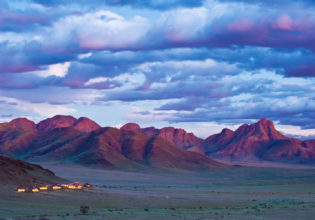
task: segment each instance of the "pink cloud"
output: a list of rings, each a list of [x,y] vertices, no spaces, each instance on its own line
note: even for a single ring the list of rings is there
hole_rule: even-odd
[[[95,50],[100,50],[102,49],[106,46],[104,40],[99,39],[95,38],[97,39],[91,39],[84,37],[80,36],[78,37],[80,48],[84,49]]]
[[[148,91],[150,88],[152,84],[152,81],[148,80],[145,82],[144,83],[141,87],[140,89],[143,91]]]
[[[282,15],[276,20],[276,24],[279,29],[286,30],[292,30],[293,28],[293,23],[292,18],[285,14],[283,15]]]
[[[77,79],[68,79],[64,81],[64,85],[66,85],[72,87],[84,87],[84,81]]]

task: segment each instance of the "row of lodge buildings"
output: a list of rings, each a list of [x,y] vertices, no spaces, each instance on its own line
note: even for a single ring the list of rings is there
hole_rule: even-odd
[[[92,188],[92,185],[88,183],[82,184],[78,182],[75,182],[71,184],[63,184],[47,185],[43,185],[31,187],[26,188],[24,187],[18,187],[16,190],[16,192],[21,193],[28,192],[32,192],[34,193],[44,191],[52,191],[65,189],[76,190],[74,189]]]

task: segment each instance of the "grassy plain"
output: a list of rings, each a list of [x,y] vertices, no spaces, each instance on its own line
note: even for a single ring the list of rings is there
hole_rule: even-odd
[[[0,189],[0,219],[114,219],[245,219],[314,219],[315,213],[315,169],[307,169],[269,168],[246,167],[195,174],[149,173],[111,171],[78,167],[66,167],[47,165],[45,167],[51,169],[59,176],[73,181],[88,182],[95,185],[94,189],[78,191],[66,191],[17,194],[12,186],[3,185]],[[87,215],[81,215],[80,210],[81,205],[89,206],[90,210]]]

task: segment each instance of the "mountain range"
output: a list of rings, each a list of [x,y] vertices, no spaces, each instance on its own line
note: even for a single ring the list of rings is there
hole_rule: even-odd
[[[18,158],[34,162],[45,162],[74,163],[89,166],[94,166],[112,169],[139,169],[143,170],[150,169],[168,170],[189,171],[196,171],[218,169],[223,168],[227,166],[201,154],[184,150],[164,138],[157,136],[147,136],[138,131],[120,129],[108,127],[102,128],[94,122],[86,118],[82,118],[76,119],[71,116],[63,116],[59,115],[40,122],[37,124],[25,118],[21,118],[15,119],[8,123],[4,123],[0,124],[0,154]]]
[[[260,162],[276,162],[296,164],[315,164],[315,140],[310,140],[302,141],[298,139],[286,137],[278,131],[276,129],[272,121],[263,118],[256,123],[250,125],[246,124],[241,125],[237,130],[233,131],[226,128],[222,130],[219,134],[215,134],[210,136],[204,140],[198,138],[191,133],[188,133],[181,129],[177,129],[170,127],[159,129],[152,127],[146,128],[142,128],[138,125],[133,123],[129,123],[121,127],[121,129],[134,130],[138,131],[148,136],[158,136],[163,138],[188,151],[196,152],[200,154],[205,155],[212,158],[230,162],[247,162],[251,163]]]
[[[110,127],[103,128],[95,122],[85,117],[77,119],[71,116],[58,115],[44,120],[37,124],[25,118],[18,118],[6,123],[0,123],[0,154],[35,162],[75,163],[87,166],[94,166],[112,169],[153,169],[172,170],[193,171],[219,169],[229,167],[224,164],[213,159],[230,162],[252,163],[266,161],[280,163],[315,165],[315,140],[303,141],[285,136],[275,129],[273,122],[266,119],[262,119],[251,125],[244,124],[234,131],[225,128],[218,134],[212,135],[205,139],[198,138],[193,133],[189,133],[182,129],[169,127],[159,129],[153,127],[141,128],[138,124],[132,123],[126,124],[119,129]]]
[[[202,142],[188,149],[188,150],[198,152],[213,158],[234,161],[248,162],[265,161],[287,163],[310,164],[315,164],[315,140],[302,141],[294,138],[290,138],[285,136],[275,129],[273,122],[265,119],[262,119],[256,123],[250,125],[244,124],[234,131],[227,129],[223,129],[221,133],[212,135],[210,136]]]

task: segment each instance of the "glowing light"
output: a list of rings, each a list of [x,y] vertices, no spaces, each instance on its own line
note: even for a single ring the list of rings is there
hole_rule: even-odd
[[[48,190],[48,187],[44,186],[43,187],[39,187],[39,188],[41,191],[45,191]]]
[[[22,192],[26,192],[26,189],[17,189],[17,192],[21,193]]]
[[[63,188],[60,186],[53,186],[53,188],[52,186],[53,190],[59,190]]]

